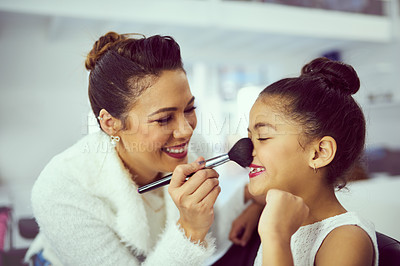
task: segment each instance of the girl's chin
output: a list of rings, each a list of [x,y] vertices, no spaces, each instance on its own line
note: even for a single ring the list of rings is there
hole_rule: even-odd
[[[257,182],[253,182],[251,180],[248,186],[249,193],[253,196],[257,196],[264,195],[264,189],[258,185],[258,187],[255,183]]]

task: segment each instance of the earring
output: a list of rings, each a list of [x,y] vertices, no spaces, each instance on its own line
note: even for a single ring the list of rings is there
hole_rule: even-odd
[[[316,174],[318,170],[315,165],[314,163],[313,169],[315,174]]]
[[[99,116],[97,117],[99,121],[100,119],[100,121],[104,119],[103,118]]]
[[[120,137],[119,136],[115,136],[111,135],[111,145],[115,147],[120,140]]]

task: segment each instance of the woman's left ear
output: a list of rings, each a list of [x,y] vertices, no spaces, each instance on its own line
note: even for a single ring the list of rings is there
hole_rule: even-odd
[[[337,146],[336,142],[334,138],[330,136],[324,136],[324,137],[314,144],[312,150],[312,154],[309,163],[310,167],[316,170],[317,169],[321,168],[328,165],[334,158],[337,150]]]

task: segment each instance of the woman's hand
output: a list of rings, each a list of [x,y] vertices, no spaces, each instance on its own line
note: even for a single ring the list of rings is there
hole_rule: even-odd
[[[288,192],[276,189],[272,189],[268,191],[266,198],[266,205],[261,215],[258,228],[261,239],[265,238],[272,235],[286,240],[290,240],[291,236],[296,232],[308,216],[309,211],[308,206],[304,203],[303,199]]]
[[[237,245],[245,246],[248,242],[257,226],[260,216],[261,212],[263,211],[264,205],[256,203],[252,203],[233,221],[231,229],[229,236],[230,241]]]
[[[177,166],[173,173],[168,190],[172,198],[180,213],[180,217],[178,224],[184,229],[186,236],[194,242],[203,241],[214,220],[214,204],[221,190],[218,179],[219,175],[214,169],[202,169],[204,166],[204,158],[200,157],[194,162],[190,164],[186,164]],[[186,181],[187,176],[195,172],[196,173]]]

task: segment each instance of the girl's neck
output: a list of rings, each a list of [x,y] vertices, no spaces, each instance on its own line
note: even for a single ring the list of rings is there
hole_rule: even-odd
[[[335,194],[335,190],[332,186],[327,186],[322,189],[316,190],[316,193],[310,194],[303,198],[310,210],[309,215],[303,225],[311,224],[316,222],[321,221],[327,218],[347,212],[345,208],[341,204],[338,200]]]

